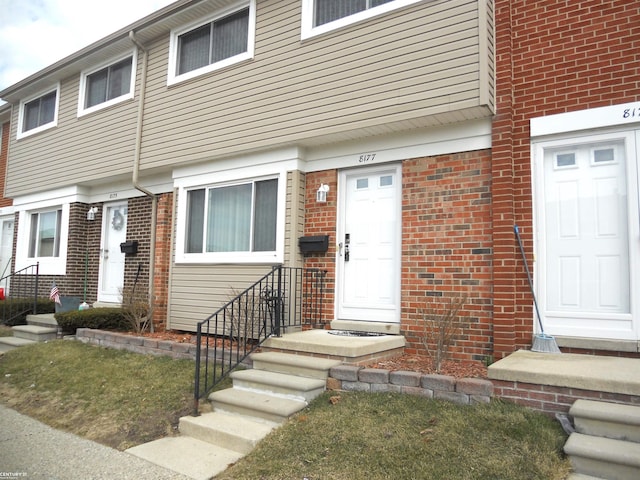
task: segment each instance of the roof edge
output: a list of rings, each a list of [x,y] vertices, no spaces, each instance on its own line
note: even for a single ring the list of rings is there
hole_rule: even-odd
[[[185,8],[196,5],[206,0],[178,0],[129,25],[124,27],[105,37],[46,67],[8,87],[0,92],[0,99],[7,97],[34,82],[41,79],[74,62],[99,50],[110,43],[120,40],[128,36],[130,31],[138,31],[152,24],[160,21],[176,13]]]

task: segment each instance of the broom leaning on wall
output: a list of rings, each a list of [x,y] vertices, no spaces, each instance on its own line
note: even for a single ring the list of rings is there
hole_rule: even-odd
[[[522,257],[531,293],[533,298],[536,315],[540,329],[540,333],[534,335],[531,351],[545,353],[561,353],[554,337],[544,333],[544,328],[541,319],[535,294],[529,269],[526,257],[520,236],[518,225],[514,225],[514,231]]]

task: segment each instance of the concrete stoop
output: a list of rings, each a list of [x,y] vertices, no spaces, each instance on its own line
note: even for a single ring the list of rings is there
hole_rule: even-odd
[[[13,337],[0,337],[0,351],[8,351],[15,348],[39,342],[43,342],[56,339],[58,335],[59,328],[53,314],[40,314],[36,315],[27,315],[27,325],[21,325],[12,327]]]
[[[571,408],[569,413],[574,419],[576,432],[571,434],[564,447],[564,451],[569,457],[575,473],[571,480],[582,479],[578,475],[607,480],[635,480],[640,478],[640,407],[587,400],[577,400]]]
[[[297,355],[270,352],[252,354],[253,369],[235,372],[231,375],[234,387],[213,393],[208,397],[215,411],[195,417],[182,417],[179,426],[180,436],[166,438],[131,448],[127,452],[197,480],[203,480],[213,478],[252,450],[263,438],[293,415],[304,408],[314,398],[324,391],[329,369],[341,363],[335,360],[313,358]]]

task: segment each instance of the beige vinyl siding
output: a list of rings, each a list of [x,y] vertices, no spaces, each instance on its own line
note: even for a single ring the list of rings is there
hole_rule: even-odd
[[[298,240],[304,233],[305,203],[305,178],[304,173],[297,171],[287,173],[288,180],[287,195],[286,218],[285,249],[285,265],[293,267],[302,267],[303,261],[298,245]]]
[[[15,138],[18,126],[18,105],[14,110],[12,130],[12,154],[7,173],[7,196],[16,196],[111,177],[122,174],[131,174],[133,161],[137,107],[137,101],[128,100],[79,118],[77,116],[80,75],[61,81],[58,120],[57,127],[17,140]]]
[[[211,264],[201,265],[179,264],[173,263],[172,268],[170,286],[170,302],[168,320],[168,328],[187,331],[196,331],[198,322],[207,318],[234,297],[234,293],[240,293],[271,271],[272,265],[221,265]],[[302,235],[304,218],[304,173],[297,171],[287,173],[285,236],[285,266],[301,266],[301,258],[297,245],[297,238]],[[183,240],[176,237],[176,242]]]
[[[366,134],[367,129],[395,122],[410,121],[453,111],[485,107],[484,116],[489,115],[492,105],[482,105],[489,79],[491,73],[486,51],[480,54],[481,37],[487,42],[489,22],[485,11],[480,30],[480,7],[477,1],[457,0],[423,2],[301,43],[299,23],[301,9],[299,0],[284,0],[277,2],[258,2],[255,59],[166,87],[168,39],[161,39],[152,46],[150,62],[142,163],[143,169],[193,162],[291,143],[302,143],[318,137],[354,132],[358,135]]]
[[[168,328],[176,330],[191,331],[196,331],[197,323],[205,319],[234,297],[234,292],[239,293],[271,271],[271,266],[265,265],[188,265],[178,264],[173,266],[170,297],[171,301]]]

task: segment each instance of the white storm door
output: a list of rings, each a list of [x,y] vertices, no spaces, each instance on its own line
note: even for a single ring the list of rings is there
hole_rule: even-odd
[[[400,288],[401,190],[401,173],[399,165],[377,169],[360,169],[342,172],[339,185],[340,197],[338,239],[339,246],[337,260],[338,282],[337,319],[400,323]]]
[[[14,219],[12,218],[0,220],[1,225],[0,240],[0,278],[5,277],[11,274],[11,263],[14,228]],[[1,287],[5,288],[5,295],[9,293],[10,284],[9,286],[10,277],[5,279],[0,286]]]
[[[99,271],[98,302],[120,303],[124,281],[125,253],[121,253],[120,244],[126,241],[127,219],[127,203],[104,205]]]
[[[637,288],[638,273],[631,267],[637,260],[637,240],[629,228],[638,217],[636,169],[630,167],[625,141],[617,140],[546,150],[544,154],[544,210],[543,214],[544,270],[542,285],[545,328],[550,334],[583,337],[618,339],[637,339],[637,329],[633,317],[633,290]]]

